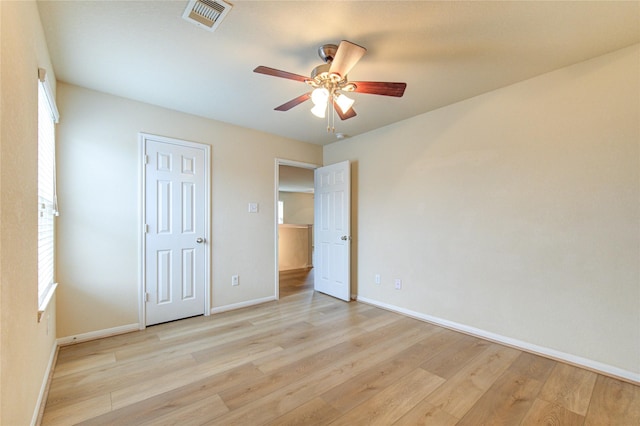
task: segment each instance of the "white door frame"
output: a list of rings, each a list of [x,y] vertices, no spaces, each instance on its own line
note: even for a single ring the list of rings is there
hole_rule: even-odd
[[[297,167],[307,169],[314,170],[322,165],[285,159],[277,158],[275,160],[275,179],[274,202],[275,209],[274,220],[275,261],[275,299],[279,301],[279,243],[278,209],[279,191],[279,166],[283,165]]]
[[[205,213],[204,222],[204,235],[207,242],[211,242],[210,219],[211,215],[210,186],[211,175],[210,168],[210,162],[211,149],[210,145],[139,132],[139,150],[138,154],[139,174],[139,212],[138,216],[139,230],[139,276],[138,280],[139,330],[146,329],[146,268],[145,263],[146,241],[145,237],[146,229],[145,219],[146,215],[145,191],[146,185],[145,166],[147,162],[146,155],[146,143],[148,139],[165,143],[204,150],[204,170],[205,175],[204,182]],[[211,292],[210,269],[211,260],[210,243],[203,245],[205,262],[204,267],[204,295],[205,299],[203,315],[209,316],[211,312],[211,303],[210,296]]]

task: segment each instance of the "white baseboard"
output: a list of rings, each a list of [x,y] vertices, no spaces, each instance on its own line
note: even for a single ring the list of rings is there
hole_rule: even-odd
[[[357,301],[372,305],[378,307],[450,329],[498,343],[538,355],[564,362],[590,370],[599,373],[635,384],[640,384],[640,374],[629,371],[613,366],[596,361],[533,344],[462,324],[417,312],[402,308],[382,302],[358,296]]]
[[[223,306],[219,307],[215,307],[210,310],[212,314],[224,312],[229,311],[260,304],[276,300],[275,296],[270,296],[265,298],[257,299],[247,301]]]
[[[62,346],[92,340],[103,338],[120,334],[122,334],[140,330],[140,325],[137,323],[131,324],[107,329],[99,330],[81,334],[69,336],[57,339],[57,345]]]
[[[52,347],[50,357],[45,371],[43,376],[43,380],[36,403],[34,412],[32,418],[31,422],[31,426],[37,426],[40,415],[44,408],[45,396],[50,379],[54,366],[57,354],[58,346],[57,341]]]

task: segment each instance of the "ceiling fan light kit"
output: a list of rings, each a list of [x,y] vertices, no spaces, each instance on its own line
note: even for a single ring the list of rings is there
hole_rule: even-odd
[[[264,66],[258,66],[253,72],[304,82],[312,88],[312,92],[302,95],[274,109],[280,111],[286,111],[311,98],[314,105],[310,111],[319,118],[327,118],[327,132],[335,132],[335,128],[332,124],[332,114],[327,114],[327,111],[337,113],[341,120],[349,119],[357,115],[352,107],[355,101],[347,96],[342,92],[355,92],[398,97],[402,97],[407,83],[377,82],[349,82],[346,76],[366,52],[365,48],[343,39],[339,46],[332,44],[325,44],[318,49],[318,55],[325,63],[313,68],[310,78]]]
[[[346,113],[353,105],[355,101],[355,100],[350,98],[343,94],[339,94],[335,97],[335,101],[338,106],[339,106],[343,113]]]
[[[325,104],[319,104],[313,105],[315,106],[311,108],[311,111],[316,117],[321,118],[325,118],[326,114],[327,106],[326,102]]]

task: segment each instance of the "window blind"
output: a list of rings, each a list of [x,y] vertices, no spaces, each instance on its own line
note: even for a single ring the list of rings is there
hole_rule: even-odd
[[[38,288],[39,306],[46,304],[51,294],[54,284],[55,238],[54,218],[58,215],[55,182],[55,124],[58,120],[58,114],[54,99],[45,76],[44,70],[39,69],[38,102]]]

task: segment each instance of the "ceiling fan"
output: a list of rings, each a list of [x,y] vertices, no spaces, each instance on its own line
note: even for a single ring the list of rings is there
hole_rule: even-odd
[[[350,71],[366,52],[365,48],[343,39],[338,46],[334,44],[326,44],[318,49],[318,54],[325,63],[314,68],[310,77],[300,75],[264,66],[258,66],[253,72],[303,82],[310,86],[313,90],[297,97],[275,108],[278,111],[286,111],[310,99],[315,104],[311,111],[317,116],[324,118],[329,108],[333,109],[343,121],[357,115],[352,107],[354,100],[347,97],[343,92],[354,92],[398,97],[402,97],[406,87],[406,83],[394,82],[354,82],[348,81],[347,76]]]

